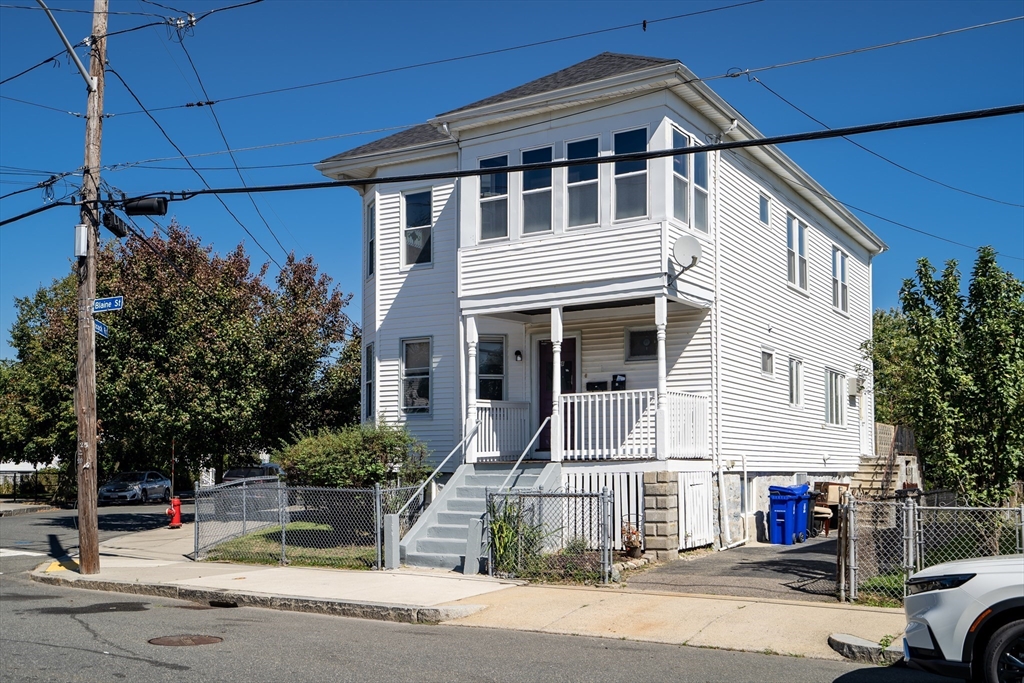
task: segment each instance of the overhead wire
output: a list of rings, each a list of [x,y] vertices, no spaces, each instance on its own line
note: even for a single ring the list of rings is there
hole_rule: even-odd
[[[108,11],[107,14],[114,16],[128,16],[161,17],[161,15],[144,12],[122,11]],[[93,9],[62,8],[53,7],[48,10],[55,12],[89,14],[93,14]],[[0,9],[14,9],[43,11],[43,7],[33,6],[24,6],[4,4],[0,4]]]
[[[140,108],[146,111],[147,115],[168,142],[181,155],[185,154],[173,140],[153,115],[148,112],[138,97],[119,73],[108,65],[106,70],[115,76],[125,88]],[[281,266],[230,208],[224,200],[218,197],[220,203],[228,213],[274,265],[281,269]],[[208,189],[210,186],[201,172],[193,168],[194,172]],[[191,162],[186,159],[186,163],[191,167]]]
[[[899,163],[849,138],[844,136],[843,139],[866,152],[908,173],[953,191],[1002,205],[1020,208],[1024,208],[1024,204],[1010,202],[960,188],[946,183],[918,172]],[[751,75],[750,79],[760,85],[770,93],[789,106],[826,129],[831,130],[831,127],[798,106],[767,85],[758,77]]]
[[[6,78],[0,80],[0,86],[5,84],[31,72],[32,71],[45,65],[52,62],[59,66],[60,62],[57,58],[64,54],[66,50],[62,50],[54,55],[45,59],[38,63],[18,73]]]

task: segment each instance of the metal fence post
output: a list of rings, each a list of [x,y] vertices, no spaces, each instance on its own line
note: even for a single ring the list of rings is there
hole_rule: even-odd
[[[903,546],[903,570],[904,575],[903,590],[904,598],[906,595],[906,581],[914,571],[915,564],[914,555],[914,547],[915,547],[913,530],[914,526],[915,508],[915,501],[908,496],[904,503],[903,510],[904,517],[903,522],[904,541]]]
[[[199,558],[200,521],[200,484],[197,482],[194,487],[193,495],[194,505],[194,553],[193,560],[198,562]]]
[[[849,533],[848,520],[848,503],[845,499],[844,495],[837,509],[837,543],[838,547],[837,556],[837,570],[839,586],[839,600],[842,604],[846,602],[846,577],[848,562],[848,543],[847,541]]]
[[[608,509],[608,488],[603,486],[599,498],[599,513],[601,521],[599,525],[599,534],[601,539],[602,577],[602,583],[607,585],[610,573],[610,550],[608,540],[611,521],[610,517],[611,513]]]
[[[922,512],[922,506],[918,503],[915,507],[916,526],[915,527],[917,547],[916,556],[916,571],[920,571],[924,568],[925,550],[924,522]]]
[[[849,544],[848,563],[850,575],[849,595],[852,602],[858,600],[857,571],[857,516],[856,501],[847,493],[849,508],[849,535],[848,533]]]
[[[287,494],[280,480],[277,482],[278,492],[279,516],[279,521],[281,529],[281,556],[280,563],[282,566],[287,564],[286,541],[286,516],[287,512],[286,507]]]
[[[487,557],[488,575],[494,577],[494,565],[495,559],[493,539],[490,532],[491,526],[491,518],[492,502],[489,487],[485,487],[485,508],[483,520],[483,533],[487,549]]]
[[[1019,553],[1024,553],[1024,503],[1018,508],[1018,519],[1020,532],[1019,537],[1017,551]]]
[[[382,495],[381,488],[379,483],[374,483],[374,518],[376,551],[376,569],[381,571],[382,565],[382,529],[383,525],[382,504]]]
[[[247,519],[247,485],[245,480],[243,480],[242,485],[242,536],[246,535]]]

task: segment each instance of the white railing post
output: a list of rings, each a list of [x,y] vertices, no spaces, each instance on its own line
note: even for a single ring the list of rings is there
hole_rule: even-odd
[[[552,411],[550,427],[550,454],[552,462],[560,462],[563,457],[563,421],[560,413],[561,381],[561,349],[563,337],[562,318],[562,309],[559,305],[551,308],[551,332],[553,369],[552,388]]]
[[[667,322],[667,299],[664,295],[660,295],[655,298],[655,319],[657,334],[657,405],[655,421],[655,451],[657,459],[666,460],[670,455],[668,411],[666,346]]]
[[[469,434],[471,428],[477,424],[477,354],[478,336],[475,316],[466,316],[466,329],[467,355],[468,366],[466,394],[467,398],[467,411],[465,423],[465,433]],[[477,438],[470,438],[466,444],[464,461],[468,464],[477,462]]]

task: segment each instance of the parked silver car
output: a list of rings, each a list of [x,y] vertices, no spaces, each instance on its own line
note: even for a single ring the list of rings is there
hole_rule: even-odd
[[[161,501],[170,502],[171,480],[157,471],[132,471],[117,474],[100,488],[98,499],[99,503],[118,503],[137,502],[141,503]]]

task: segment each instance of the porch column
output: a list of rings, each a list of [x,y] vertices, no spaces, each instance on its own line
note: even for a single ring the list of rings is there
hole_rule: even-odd
[[[466,316],[467,361],[468,365],[466,394],[467,398],[467,410],[464,434],[469,434],[477,422],[477,378],[478,366],[477,357],[478,335],[475,316]],[[467,464],[475,463],[477,459],[476,453],[477,437],[475,436],[468,440],[465,446],[465,460]]]
[[[669,455],[669,440],[666,349],[667,311],[667,299],[665,295],[660,295],[655,298],[655,319],[657,334],[657,370],[658,374],[657,385],[656,437],[656,452],[658,460],[666,460]]]
[[[561,348],[563,339],[562,310],[561,306],[551,307],[551,334],[553,367],[552,390],[552,409],[550,427],[551,459],[554,463],[562,460],[564,447],[563,434],[563,425],[560,412],[561,378]]]

